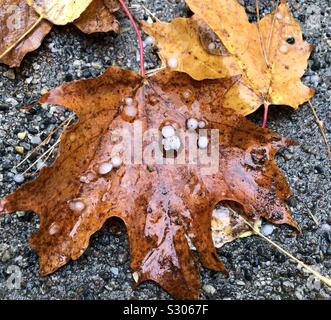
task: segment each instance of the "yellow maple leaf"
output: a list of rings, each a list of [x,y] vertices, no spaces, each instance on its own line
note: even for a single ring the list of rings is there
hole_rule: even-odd
[[[39,15],[53,23],[59,25],[65,25],[77,19],[87,8],[93,0],[26,0],[27,4],[31,6],[37,11]]]
[[[252,113],[263,104],[268,107],[270,104],[291,106],[295,109],[314,95],[315,91],[303,85],[300,79],[307,67],[307,62],[313,47],[303,40],[300,25],[293,17],[285,0],[283,0],[275,10],[257,23],[250,23],[243,7],[235,0],[187,0],[188,5],[195,14],[191,19],[180,18],[168,23],[143,24],[144,30],[155,38],[160,48],[159,55],[164,63],[176,70],[187,73],[197,80],[225,77],[241,74],[241,78],[237,83],[228,93],[225,100],[225,106],[230,107],[245,115]]]

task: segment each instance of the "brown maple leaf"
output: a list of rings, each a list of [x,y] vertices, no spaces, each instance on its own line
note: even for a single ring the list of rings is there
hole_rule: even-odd
[[[66,24],[71,22],[82,31],[89,34],[99,32],[119,31],[119,24],[113,13],[120,8],[116,0],[96,0],[66,1],[52,0],[44,0],[37,2],[30,0],[4,0],[0,5],[0,63],[6,64],[10,67],[19,67],[26,54],[37,49],[41,44],[44,38],[50,31],[52,27],[52,23],[59,24]],[[52,10],[47,10],[47,8],[52,8]],[[27,3],[31,4],[31,8]]]
[[[99,32],[108,32],[110,31],[119,32],[119,24],[114,15],[112,14],[119,9],[119,4],[117,0],[94,0],[78,19],[73,22],[80,30],[87,34]]]
[[[163,63],[177,71],[186,72],[197,80],[218,78],[241,75],[239,80],[226,95],[224,102],[224,106],[234,109],[244,115],[250,114],[262,105],[288,105],[295,109],[300,105],[312,98],[315,91],[303,85],[300,80],[307,66],[307,62],[313,47],[303,40],[301,29],[299,24],[293,17],[285,0],[281,0],[279,5],[271,14],[267,15],[257,23],[250,23],[243,7],[235,0],[185,0],[195,14],[191,19],[179,18],[167,23],[143,24],[143,29],[155,38],[160,49],[159,54]]]
[[[285,179],[274,161],[276,150],[292,142],[269,130],[259,128],[232,110],[222,108],[222,100],[237,78],[215,80],[195,81],[183,73],[164,71],[146,80],[131,71],[111,67],[99,78],[69,83],[51,91],[40,99],[41,103],[58,104],[73,110],[79,117],[79,121],[63,133],[58,157],[53,165],[42,169],[38,178],[26,184],[0,201],[0,213],[7,213],[19,210],[34,211],[40,215],[40,230],[32,236],[30,243],[40,257],[41,274],[46,275],[52,273],[71,259],[78,259],[88,247],[90,237],[111,217],[120,217],[126,225],[131,249],[131,266],[138,284],[148,279],[158,283],[176,298],[198,298],[200,283],[197,263],[190,249],[191,244],[197,249],[202,265],[213,270],[226,272],[218,257],[211,237],[211,218],[213,210],[218,203],[224,201],[236,203],[251,220],[262,217],[276,224],[287,224],[297,227],[286,204],[290,191]],[[198,126],[205,128],[198,134],[196,130]]]

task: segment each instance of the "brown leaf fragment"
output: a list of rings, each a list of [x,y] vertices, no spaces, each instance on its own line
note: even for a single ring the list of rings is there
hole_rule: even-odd
[[[94,0],[78,19],[73,22],[82,32],[89,34],[99,32],[111,32],[109,31],[119,32],[119,24],[114,15],[112,14],[119,9],[118,1],[114,0]]]
[[[108,218],[117,217],[123,220],[127,228],[131,252],[131,266],[135,280],[138,284],[146,280],[154,280],[176,298],[195,299],[199,297],[200,282],[197,262],[190,249],[191,244],[195,247],[203,266],[218,271],[226,272],[222,262],[218,259],[211,235],[211,221],[214,208],[222,201],[230,201],[237,204],[252,221],[262,217],[276,224],[296,225],[286,204],[290,191],[285,179],[275,162],[274,156],[278,149],[292,143],[271,130],[259,128],[232,110],[222,108],[223,97],[238,79],[234,78],[215,80],[195,81],[185,74],[166,70],[146,80],[131,71],[111,67],[99,78],[69,83],[51,91],[41,98],[40,102],[65,106],[77,113],[79,120],[62,134],[59,156],[51,167],[42,168],[38,178],[26,184],[0,201],[0,213],[4,214],[18,210],[33,211],[40,215],[40,230],[32,236],[30,243],[40,256],[40,268],[43,275],[52,273],[72,259],[78,259],[88,247],[90,236],[100,229]],[[198,132],[194,125],[197,121],[204,130]],[[178,151],[169,152],[168,146]]]
[[[0,3],[0,56],[11,46],[17,42],[33,25],[39,18],[38,14],[31,8],[27,5],[25,0],[5,0]],[[40,45],[45,36],[49,33],[52,27],[51,23],[43,19],[30,33],[25,36],[23,40],[18,43],[11,51],[0,59],[0,63],[6,64],[10,67],[19,67],[23,59],[26,54],[37,49]]]

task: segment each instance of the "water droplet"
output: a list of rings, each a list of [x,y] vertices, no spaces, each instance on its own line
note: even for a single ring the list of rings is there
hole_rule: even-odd
[[[276,18],[280,20],[281,19],[283,18],[282,14],[278,12],[277,12],[275,16]]]
[[[122,160],[119,156],[115,156],[111,159],[111,163],[114,168],[119,168],[122,164]]]
[[[80,200],[74,200],[69,203],[69,208],[73,211],[80,212],[84,210],[86,206],[85,206],[84,202],[83,202]]]
[[[134,118],[137,114],[138,111],[136,107],[132,105],[129,105],[124,108],[124,112],[127,117]]]
[[[52,235],[53,235],[57,233],[59,228],[58,227],[57,223],[53,222],[55,223],[52,223],[49,229],[49,234]]]
[[[216,45],[215,42],[211,42],[210,44],[209,42],[208,49],[209,50],[211,51],[216,49]]]
[[[190,118],[189,120],[188,118],[187,124],[187,128],[190,130],[195,130],[197,129],[199,124],[197,120],[194,118]]]
[[[170,68],[174,69],[178,67],[178,62],[177,58],[173,57],[172,57],[168,59],[167,63]]]
[[[144,40],[143,44],[144,42],[144,46],[153,45],[155,41],[154,37],[150,36],[149,36]]]
[[[183,97],[186,99],[187,99],[191,98],[192,94],[193,93],[189,90],[185,90],[183,93]]]
[[[282,45],[279,49],[280,52],[284,54],[288,52],[288,46],[286,45]]]
[[[208,146],[208,142],[209,144],[208,138],[206,136],[202,136],[200,137],[199,137],[198,141],[198,145],[200,149],[206,149]]]
[[[127,97],[125,100],[126,105],[128,106],[132,106],[133,104],[133,99],[131,97]]]
[[[164,145],[164,149],[167,151],[174,150],[179,150],[181,145],[180,139],[176,136],[171,136],[167,138],[162,140],[162,144]]]
[[[80,182],[85,183],[89,183],[95,179],[96,177],[96,176],[93,172],[89,172],[87,173],[83,176],[80,177]]]
[[[286,24],[290,24],[291,20],[289,16],[285,16],[287,17],[284,17],[284,21]]]
[[[205,121],[199,121],[198,126],[201,130],[202,129],[205,128],[206,124]]]
[[[113,168],[113,164],[111,163],[105,162],[107,163],[103,163],[99,166],[98,170],[99,174],[104,175],[109,173]]]
[[[168,138],[175,135],[175,131],[174,127],[170,125],[167,125],[163,127],[161,133],[162,131],[162,135],[164,138]]]

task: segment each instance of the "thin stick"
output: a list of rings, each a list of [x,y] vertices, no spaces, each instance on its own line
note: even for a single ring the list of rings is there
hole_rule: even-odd
[[[324,283],[328,286],[331,287],[331,279],[322,275],[301,261],[296,258],[291,254],[280,246],[265,236],[255,227],[243,217],[241,216],[240,216],[247,225],[258,235],[275,247],[295,262],[307,270],[314,275]],[[238,214],[232,208],[228,207],[231,212]]]
[[[16,41],[11,45],[2,53],[0,55],[0,59],[1,59],[5,56],[11,51],[27,36],[37,27],[44,18],[41,15],[30,28]]]
[[[130,20],[132,24],[137,35],[138,43],[139,43],[140,61],[140,73],[142,77],[145,77],[144,54],[144,50],[143,43],[142,39],[141,34],[138,27],[136,22],[126,4],[124,0],[119,0],[120,3],[124,11]]]
[[[66,126],[68,125],[75,116],[76,115],[71,115],[71,116],[61,123],[58,127],[54,128],[46,138],[36,147],[18,164],[14,167],[17,168],[22,165],[25,161],[41,147],[49,142],[51,138],[61,127]]]
[[[157,68],[148,70],[146,72],[147,77],[151,77],[152,76],[156,73],[165,69],[166,69],[165,65],[164,67]]]
[[[317,226],[319,226],[319,224],[320,224],[318,220],[308,207],[307,206],[307,210],[310,216]]]
[[[322,121],[319,118],[315,108],[312,104],[311,101],[308,101],[310,107],[312,111],[316,121],[318,125],[324,141],[329,157],[331,158],[331,152],[330,147],[326,134],[324,130],[324,126]]]
[[[259,24],[260,22],[259,5],[259,0],[255,0],[256,8],[257,22],[257,26],[259,38],[259,40],[261,48],[265,61],[266,64],[268,68],[270,67],[269,64],[267,55],[262,36]]]
[[[142,5],[142,6],[147,13],[153,17],[155,21],[161,23],[161,19],[160,21],[157,16],[152,12],[143,4]]]
[[[60,143],[60,139],[58,139],[55,143],[54,145],[53,145],[39,157],[38,158],[38,159],[33,162],[22,174],[23,175],[25,175],[36,163],[49,153],[53,151],[53,150],[56,146],[57,145]]]
[[[268,116],[269,108],[269,104],[265,102],[264,103],[264,114],[262,128],[266,128],[267,126]]]

